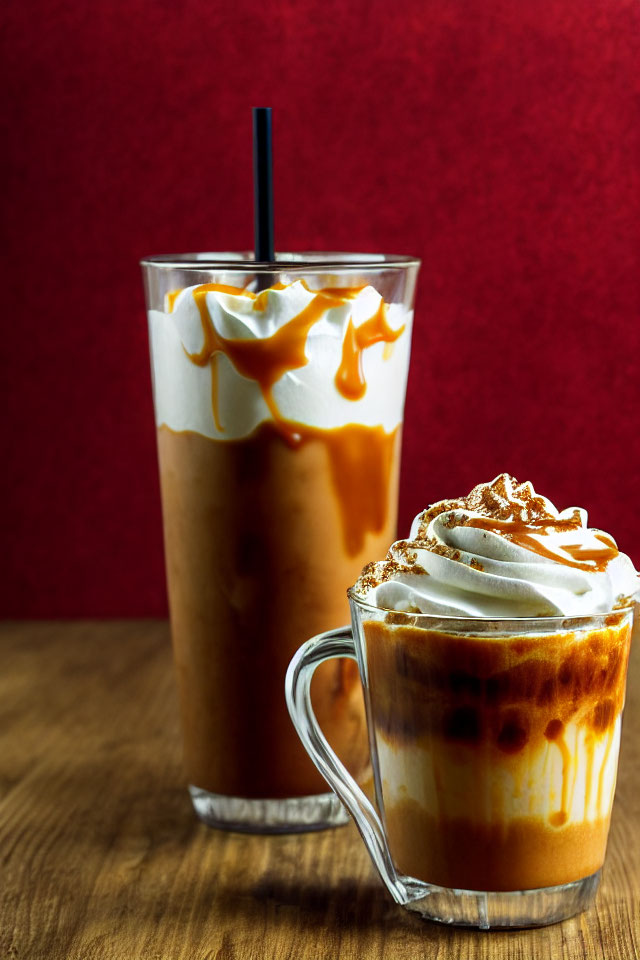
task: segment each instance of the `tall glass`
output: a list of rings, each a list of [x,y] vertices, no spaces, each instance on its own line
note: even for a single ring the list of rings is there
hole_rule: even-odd
[[[332,631],[306,642],[291,663],[286,682],[288,705],[300,736],[319,769],[350,810],[381,877],[396,902],[428,919],[483,928],[540,925],[562,920],[586,908],[595,896],[605,855],[616,777],[633,609],[586,617],[491,620],[392,612],[369,605],[350,592],[353,627]],[[377,810],[372,805],[326,742],[307,695],[315,668],[343,657],[357,659],[365,693]]]
[[[280,254],[273,265],[256,264],[249,254],[200,254],[150,258],[142,262],[149,320],[170,613],[181,706],[186,773],[196,813],[212,826],[268,832],[317,828],[346,821],[344,810],[306,755],[291,724],[282,693],[286,666],[306,636],[348,621],[347,590],[368,557],[380,555],[395,538],[402,417],[409,360],[413,299],[419,262],[408,258],[341,254]],[[328,735],[356,777],[366,774],[368,753],[362,696],[355,666],[344,661],[323,667],[314,681],[313,705]]]

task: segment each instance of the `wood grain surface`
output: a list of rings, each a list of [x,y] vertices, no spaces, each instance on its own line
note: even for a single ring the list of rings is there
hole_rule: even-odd
[[[576,919],[535,931],[478,933],[448,928],[422,921],[393,905],[374,872],[354,826],[299,836],[265,837],[225,833],[209,829],[195,819],[182,782],[178,725],[167,626],[159,622],[5,623],[0,631],[0,960],[232,960],[297,960],[389,958],[510,958],[637,960],[640,950],[640,656],[633,650],[617,796],[604,879],[594,908]]]

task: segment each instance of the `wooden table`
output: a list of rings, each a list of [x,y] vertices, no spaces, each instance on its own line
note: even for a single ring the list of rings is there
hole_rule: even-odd
[[[195,819],[181,778],[179,736],[167,626],[159,621],[20,623],[2,625],[0,638],[0,960],[207,960],[358,958],[521,958],[635,960],[640,956],[640,655],[633,652],[618,789],[604,880],[594,909],[565,923],[535,931],[480,933],[447,928],[425,922],[394,906],[375,874],[354,826],[299,836],[267,837],[223,833],[209,829]]]

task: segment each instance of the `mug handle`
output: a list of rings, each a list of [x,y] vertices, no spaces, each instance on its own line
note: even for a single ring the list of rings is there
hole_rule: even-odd
[[[303,644],[293,657],[286,674],[285,693],[289,712],[300,739],[313,762],[352,816],[378,873],[396,903],[403,905],[411,899],[405,886],[398,878],[393,864],[380,817],[364,793],[330,746],[320,728],[312,707],[310,691],[312,677],[319,664],[332,658],[349,658],[358,661],[351,627],[344,627],[320,634]]]

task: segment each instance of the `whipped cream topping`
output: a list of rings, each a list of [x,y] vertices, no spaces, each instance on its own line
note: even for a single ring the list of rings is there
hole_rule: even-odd
[[[327,430],[352,423],[382,427],[389,433],[401,423],[409,361],[412,313],[399,304],[386,304],[372,285],[354,289],[311,290],[302,279],[286,285],[278,284],[260,293],[212,284],[190,287],[166,296],[165,311],[149,310],[156,422],[177,431],[191,431],[223,441],[246,437],[263,421],[275,419]]]
[[[477,485],[466,498],[440,501],[419,514],[413,522],[409,539],[394,543],[384,561],[367,564],[354,588],[357,595],[372,605],[393,610],[466,617],[522,617],[588,615],[607,612],[640,599],[640,580],[629,557],[619,552],[614,540],[607,534],[587,526],[587,513],[581,508],[569,508],[560,512],[548,499],[537,494],[530,482],[519,484],[514,478],[504,473],[491,482]]]

